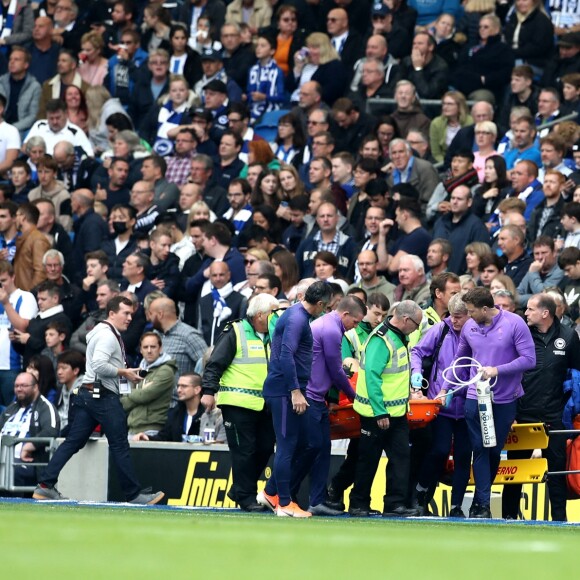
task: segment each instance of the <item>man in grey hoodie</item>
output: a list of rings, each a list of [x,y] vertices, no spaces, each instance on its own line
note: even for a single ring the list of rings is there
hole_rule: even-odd
[[[64,499],[55,486],[61,471],[73,455],[83,448],[98,423],[107,437],[118,475],[119,481],[129,503],[150,505],[158,503],[164,496],[164,492],[142,493],[131,460],[126,417],[118,395],[130,393],[129,381],[135,383],[141,380],[138,369],[126,368],[125,351],[120,333],[126,330],[132,319],[133,303],[124,296],[116,296],[110,300],[106,308],[108,318],[95,327],[87,336],[86,369],[82,385],[74,402],[75,411],[67,438],[57,450],[41,476],[41,480],[33,494],[33,498],[39,500],[55,500]]]

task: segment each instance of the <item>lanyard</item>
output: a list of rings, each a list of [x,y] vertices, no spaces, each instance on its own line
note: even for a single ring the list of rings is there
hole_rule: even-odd
[[[110,328],[118,342],[120,346],[122,352],[122,356],[126,367],[128,367],[124,344],[121,338],[116,330],[113,326],[113,325],[106,321],[102,321],[102,323],[106,325]]]

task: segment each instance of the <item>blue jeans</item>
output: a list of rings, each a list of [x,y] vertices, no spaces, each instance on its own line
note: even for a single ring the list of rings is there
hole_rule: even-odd
[[[477,400],[467,399],[465,405],[465,414],[470,438],[473,449],[473,469],[475,485],[474,503],[490,507],[491,487],[496,476],[506,438],[515,419],[517,407],[517,401],[504,404],[492,404],[496,436],[496,446],[488,448],[484,447],[481,432],[480,418]]]
[[[121,405],[119,396],[109,390],[101,388],[101,398],[95,399],[87,389],[81,388],[74,400],[75,412],[67,437],[57,450],[40,478],[40,482],[53,487],[57,483],[59,474],[71,457],[84,447],[97,425],[101,424],[102,429],[108,440],[110,452],[116,467],[120,485],[129,501],[135,498],[139,495],[141,488],[134,471],[130,457],[130,447],[127,439],[128,435],[126,414]]]

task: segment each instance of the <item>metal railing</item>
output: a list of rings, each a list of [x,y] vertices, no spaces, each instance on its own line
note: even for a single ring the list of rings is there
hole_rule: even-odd
[[[21,465],[32,468],[45,467],[49,462],[25,462],[20,463],[15,461],[14,452],[14,447],[21,443],[27,443],[42,444],[46,445],[50,460],[56,448],[55,445],[56,438],[48,437],[15,437],[3,435],[0,439],[0,490],[12,492],[33,492],[36,486],[15,485],[14,481],[15,467]]]

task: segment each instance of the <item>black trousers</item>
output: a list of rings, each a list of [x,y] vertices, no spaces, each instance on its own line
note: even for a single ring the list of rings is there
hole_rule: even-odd
[[[409,429],[406,415],[399,417],[390,417],[390,427],[385,430],[379,429],[376,418],[361,417],[361,436],[359,446],[359,456],[356,469],[354,486],[350,494],[350,506],[354,508],[369,509],[371,499],[370,495],[373,482],[382,452],[386,453],[388,460],[386,471],[386,492],[384,498],[384,511],[388,511],[406,504],[410,465]]]
[[[242,507],[256,502],[257,488],[257,481],[264,470],[273,451],[275,439],[271,415],[266,407],[261,412],[231,405],[222,405],[221,407],[229,447],[231,456],[233,483],[228,495],[234,501]]]
[[[351,486],[354,482],[359,453],[359,438],[352,438],[349,443],[346,456],[338,471],[334,476],[331,482],[332,489],[338,494],[343,494],[346,489]]]
[[[567,521],[566,507],[567,493],[566,476],[561,475],[557,476],[548,476],[547,484],[551,511],[552,521]],[[547,448],[542,450],[542,456],[547,459],[548,471],[562,471],[566,469],[566,435],[550,435]],[[522,485],[511,484],[504,486],[502,494],[502,518],[508,518],[517,519],[519,513]],[[508,452],[508,459],[526,459],[531,457],[533,450],[515,450]],[[561,421],[553,421],[547,426],[555,430],[566,429]]]

